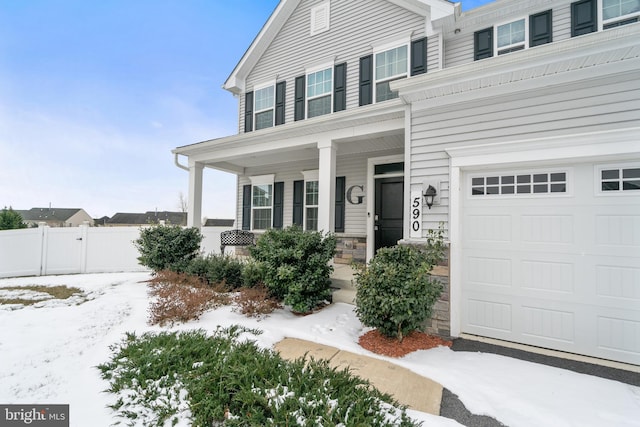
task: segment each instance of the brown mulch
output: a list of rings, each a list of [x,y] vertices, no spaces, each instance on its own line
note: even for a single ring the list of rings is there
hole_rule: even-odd
[[[404,337],[403,341],[399,342],[396,338],[389,338],[384,336],[377,330],[373,330],[366,333],[359,338],[359,342],[360,346],[377,354],[393,357],[402,357],[414,351],[430,349],[439,346],[444,346],[451,347],[452,343],[437,336],[427,334],[419,331],[415,331]]]

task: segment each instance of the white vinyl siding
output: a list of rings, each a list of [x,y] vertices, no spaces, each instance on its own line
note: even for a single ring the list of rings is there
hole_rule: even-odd
[[[354,0],[331,3],[331,30],[308,37],[310,9],[318,3],[311,0],[302,0],[298,6],[247,78],[246,84],[249,89],[256,83],[267,81],[277,75],[279,81],[287,80],[287,90],[285,104],[285,123],[294,123],[294,78],[305,74],[305,66],[316,63],[323,58],[329,60],[337,58],[336,63],[347,62],[347,110],[358,107],[358,82],[359,58],[372,53],[371,42],[382,40],[392,34],[412,33],[412,40],[425,36],[425,18],[392,3],[380,1]],[[244,132],[244,108],[241,108],[239,118],[239,130]],[[241,107],[244,102],[244,96],[240,96]],[[306,35],[302,44],[300,34]]]
[[[318,164],[314,161],[298,162],[294,165],[288,164],[263,169],[259,168],[253,168],[248,171],[251,175],[258,175],[275,172],[274,182],[284,182],[284,198],[283,223],[284,227],[291,226],[293,219],[293,181],[303,180],[305,176],[299,171],[304,170],[318,169]],[[358,189],[354,191],[354,201],[357,200],[357,195],[364,195],[366,191],[367,169],[367,159],[362,153],[338,157],[336,165],[336,176],[344,176],[346,180],[345,190],[354,185],[363,186],[363,193]],[[352,204],[346,201],[345,206],[345,235],[366,236],[366,227],[367,213],[365,200],[360,204]],[[242,193],[243,185],[252,184],[247,176],[240,176],[238,180],[237,203],[237,223],[242,224]],[[382,155],[397,154],[399,151],[387,151],[372,153],[373,157]]]
[[[624,75],[617,81],[597,86],[564,85],[562,91],[552,88],[542,89],[525,97],[515,95],[497,102],[493,99],[420,110],[412,112],[411,155],[411,170],[410,183],[413,188],[422,188],[423,182],[441,182],[441,199],[439,205],[434,205],[429,215],[424,217],[423,229],[437,228],[439,221],[447,222],[449,213],[449,158],[444,149],[456,147],[515,141],[571,134],[572,130],[580,133],[611,130],[634,126],[640,116],[640,106],[637,101],[640,96],[640,81]]]

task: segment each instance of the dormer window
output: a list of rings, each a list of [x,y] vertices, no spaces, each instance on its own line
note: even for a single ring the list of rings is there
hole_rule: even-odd
[[[274,105],[275,107],[274,85],[268,86],[255,90],[254,101],[255,127],[256,130],[272,127],[274,124]]]
[[[306,88],[307,102],[307,117],[310,118],[331,113],[332,109],[333,75],[333,67],[329,67],[324,69],[307,74],[307,84]]]
[[[375,61],[374,67],[375,73],[375,101],[379,102],[391,99],[397,98],[398,94],[390,89],[390,82],[398,79],[407,77],[408,63],[408,45],[404,45],[398,47],[380,52],[374,55]]]
[[[499,55],[524,49],[527,47],[527,19],[524,18],[506,23],[495,27],[496,33],[494,38],[496,45],[495,50]]]
[[[629,23],[638,21],[640,14],[640,0],[601,0],[602,4],[602,23],[604,29],[610,28]]]

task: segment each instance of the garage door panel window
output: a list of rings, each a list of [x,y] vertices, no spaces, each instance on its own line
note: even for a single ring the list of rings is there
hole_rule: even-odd
[[[600,191],[603,193],[630,192],[640,191],[640,165],[635,165],[631,167],[604,167],[600,169],[599,178],[600,176]]]
[[[500,196],[537,195],[553,193],[567,193],[567,172],[537,172],[535,173],[503,174],[488,175],[471,178],[471,196]]]

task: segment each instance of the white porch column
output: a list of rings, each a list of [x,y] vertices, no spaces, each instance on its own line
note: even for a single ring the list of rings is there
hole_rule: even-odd
[[[336,174],[336,149],[334,143],[330,140],[318,141],[319,157],[319,189],[318,212],[318,230],[325,232],[334,232],[335,226],[335,196]]]
[[[187,226],[201,228],[202,206],[203,174],[204,164],[197,162],[189,161],[189,182],[188,207]]]

